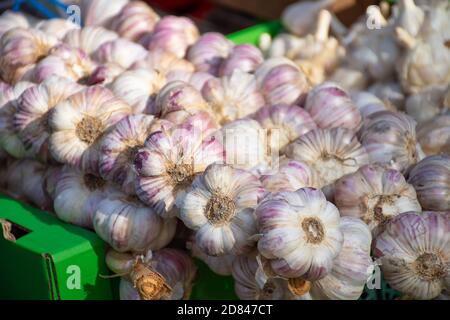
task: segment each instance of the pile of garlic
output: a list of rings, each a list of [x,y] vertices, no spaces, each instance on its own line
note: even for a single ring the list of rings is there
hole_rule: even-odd
[[[170,16],[160,17],[143,1],[79,0],[84,28],[61,19],[33,22],[20,14],[7,12],[0,16],[0,189],[19,200],[53,213],[63,221],[94,230],[109,246],[106,263],[114,274],[121,277],[121,299],[188,299],[198,273],[193,257],[204,261],[215,273],[234,277],[236,294],[242,299],[337,300],[358,299],[379,265],[389,285],[413,299],[444,298],[450,290],[450,113],[450,67],[448,41],[449,5],[442,0],[437,7],[416,6],[412,0],[399,1],[390,18],[384,18],[382,8],[372,7],[382,22],[379,30],[368,30],[363,19],[346,31],[326,8],[334,1],[304,2],[288,7],[282,19],[287,30],[261,49],[249,44],[235,45],[218,32],[201,34],[189,18]]]

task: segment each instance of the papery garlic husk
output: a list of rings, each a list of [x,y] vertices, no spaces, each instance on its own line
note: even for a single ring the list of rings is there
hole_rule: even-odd
[[[450,155],[450,114],[446,114],[442,115],[438,115],[435,117],[418,125],[417,130],[417,137],[420,144],[422,148],[426,155],[432,155],[442,153],[446,153]]]
[[[98,173],[98,142],[102,135],[113,125],[131,113],[131,107],[127,104],[118,98],[109,90],[100,86],[91,86],[71,96],[67,99],[57,104],[53,109],[49,117],[48,123],[52,131],[49,142],[49,147],[52,157],[59,162],[71,165],[80,169],[84,172],[94,173]]]
[[[41,83],[53,75],[70,79],[77,82],[84,83],[86,78],[95,70],[95,64],[83,50],[70,47],[69,45],[62,43],[54,47],[50,50],[49,55],[36,64],[32,72],[32,77],[34,82]]]
[[[242,44],[234,47],[229,55],[224,60],[221,64],[218,75],[223,76],[231,75],[236,69],[246,72],[250,73],[255,71],[260,64],[265,60],[260,50],[256,47],[252,45],[248,44]]]
[[[111,184],[104,180],[91,174],[86,174],[65,165],[58,177],[54,194],[54,210],[59,219],[72,224],[87,228],[93,229],[93,222],[94,216],[100,202],[109,197],[117,197],[121,195],[119,191]]]
[[[353,68],[343,67],[338,67],[327,80],[331,82],[338,83],[344,90],[351,91],[356,91],[363,90],[367,87],[368,83],[367,75],[361,71]]]
[[[278,169],[275,173],[261,176],[261,181],[265,190],[271,192],[294,191],[306,187],[312,187],[316,188],[320,187],[320,182],[318,178],[317,172],[304,163],[297,161],[283,158]]]
[[[81,49],[89,55],[93,53],[103,44],[110,41],[116,40],[118,36],[115,32],[111,31],[99,26],[88,26],[81,29],[72,30],[67,33],[63,40],[63,42],[69,45],[74,48],[78,48]]]
[[[154,105],[157,94],[166,83],[165,77],[157,71],[151,70],[137,69],[123,72],[122,74],[118,76],[110,86],[112,91],[119,97],[129,104],[133,109],[133,113],[139,114],[140,113],[150,113],[154,109]]]
[[[26,29],[30,27],[30,24],[26,17],[21,13],[7,10],[0,15],[0,38],[5,33],[10,30],[14,28],[22,28]]]
[[[449,288],[450,273],[449,269],[450,245],[450,212],[425,212],[421,213],[407,212],[397,217],[388,224],[386,229],[375,241],[374,252],[380,263],[384,278],[392,288],[410,296],[415,299],[432,299],[436,297],[444,290]]]
[[[439,211],[445,211],[450,210],[450,156],[446,155],[433,155],[425,158],[413,167],[409,174],[408,183],[412,184],[416,190],[419,201],[424,210]]]
[[[362,122],[362,118],[357,106],[354,103],[347,92],[336,84],[329,82],[327,82],[315,87],[308,93],[305,104],[305,110],[308,111],[312,118],[319,128],[328,129],[339,127],[350,129],[354,131],[358,130]]]
[[[369,92],[365,91],[358,91],[351,94],[351,98],[354,103],[358,108],[361,115],[363,119],[368,117],[374,113],[380,111],[388,110],[395,111],[395,107],[389,103],[385,103],[373,94]]]
[[[153,31],[155,25],[160,18],[158,14],[146,3],[142,1],[132,1],[125,5],[117,15],[111,20],[111,29],[118,33],[123,38],[136,42],[144,35]]]
[[[265,100],[263,94],[257,85],[255,77],[251,74],[236,69],[231,75],[220,78],[214,78],[206,82],[202,90],[203,97],[210,105],[214,113],[217,117],[220,123],[223,124],[246,116],[255,112],[260,108],[265,105]]]
[[[219,76],[219,69],[225,58],[227,58],[233,47],[233,43],[222,35],[222,34],[214,32],[207,32],[200,37],[188,50],[186,56],[187,60],[193,63],[197,71],[210,73],[215,76]]]
[[[312,188],[303,188],[293,192],[282,192],[269,195],[258,205],[255,212],[257,219],[258,227],[261,237],[258,242],[258,250],[266,258],[270,260],[270,266],[275,273],[281,276],[291,278],[301,277],[307,280],[317,280],[326,276],[331,270],[334,260],[342,249],[343,235],[339,227],[340,218],[338,209],[331,203],[327,201],[322,191]]]
[[[248,253],[253,249],[255,242],[251,237],[257,233],[254,209],[264,193],[259,179],[249,172],[226,165],[212,164],[206,168],[205,172],[194,180],[191,187],[187,190],[185,195],[177,198],[176,204],[180,211],[179,216],[186,226],[195,231],[195,241],[197,246],[208,255],[217,256],[232,254],[238,255]]]
[[[102,64],[109,63],[115,63],[125,69],[128,69],[134,63],[143,59],[148,55],[148,51],[138,44],[125,39],[120,38],[115,40],[107,42],[101,45],[93,54],[93,59],[98,62]]]
[[[318,173],[319,179],[320,187],[325,188],[324,191],[330,200],[333,196],[333,185],[336,180],[345,175],[357,171],[359,167],[369,163],[369,157],[364,147],[362,146],[353,132],[347,129],[341,128],[335,128],[331,129],[315,129],[302,136],[286,147],[286,156],[292,159],[303,162]]]
[[[179,71],[194,72],[195,68],[193,64],[186,60],[178,58],[177,56],[172,53],[163,50],[159,48],[149,51],[145,59],[136,62],[129,68],[133,70],[136,69],[142,69],[153,70],[157,71],[163,75],[166,75],[170,72]]]
[[[167,82],[178,81],[183,81],[189,84],[199,91],[201,92],[206,82],[215,77],[209,73],[203,72],[191,72],[183,70],[174,70],[167,73]]]
[[[365,147],[370,158],[371,163],[377,163],[384,164],[392,168],[403,172],[418,161],[423,157],[423,153],[416,139],[416,122],[410,117],[401,113],[389,111],[379,111],[366,118],[360,135],[361,143]]]
[[[15,28],[6,32],[0,39],[0,75],[3,80],[12,83],[16,82],[20,77],[25,72],[21,69],[34,64],[46,56],[51,48],[58,43],[56,38],[45,34],[44,32],[34,29]]]
[[[32,87],[34,84],[30,82],[20,82],[15,85],[5,89],[0,96],[0,145],[7,153],[16,158],[22,158],[28,156],[24,145],[18,136],[13,124],[14,115],[16,114],[17,110],[18,99],[23,92],[28,88]]]
[[[261,126],[268,131],[267,133],[271,138],[272,134],[276,140],[271,146],[273,152],[283,151],[285,147],[299,137],[312,130],[317,128],[316,124],[313,120],[308,112],[298,106],[294,105],[279,104],[279,105],[266,106],[259,110],[253,115],[251,117],[260,123]]]
[[[202,261],[215,273],[222,276],[227,276],[231,275],[232,271],[232,266],[233,262],[236,258],[236,256],[231,254],[229,255],[215,256],[211,256],[204,253],[195,242],[195,237],[185,245],[190,251],[192,256]]]
[[[354,173],[345,176],[336,181],[335,186],[335,203],[339,210],[341,216],[348,216],[360,218],[367,224],[372,232],[375,236],[384,230],[385,225],[394,217],[404,212],[421,210],[414,187],[408,183],[400,172],[393,169],[389,169],[377,164],[373,164],[364,166]]]
[[[190,122],[183,125],[174,127],[169,130],[162,130],[149,135],[144,147],[138,153],[135,159],[135,168],[138,174],[138,178],[136,182],[136,189],[138,197],[145,203],[153,207],[159,215],[166,217],[175,215],[176,211],[174,207],[176,197],[184,193],[190,186],[196,175],[204,171],[209,164],[216,162],[223,162],[224,156],[223,145],[213,137],[206,137],[202,130]]]
[[[398,82],[376,82],[370,86],[367,90],[376,96],[387,104],[391,104],[400,110],[404,110],[405,106],[405,102],[406,96],[401,86]]]
[[[80,29],[79,25],[67,19],[55,18],[56,19],[43,20],[36,24],[35,28],[42,31],[48,35],[55,37],[59,40],[62,40],[69,31],[76,29]]]
[[[50,161],[49,146],[49,139],[51,132],[48,122],[48,118],[52,108],[58,103],[63,101],[73,94],[83,89],[82,86],[65,78],[55,77],[49,78],[39,85],[31,87],[25,90],[20,97],[17,104],[17,110],[13,119],[14,126],[28,154],[45,162]]]
[[[142,45],[151,51],[157,49],[162,49],[172,53],[179,58],[183,58],[184,57],[189,46],[195,43],[199,36],[199,31],[192,20],[186,17],[169,16],[164,17],[156,23],[154,30],[149,36],[147,40],[143,38],[141,41]]]
[[[450,108],[450,103],[445,103],[445,97],[446,91],[450,92],[449,87],[445,86],[433,86],[431,87],[411,95],[407,98],[405,107],[407,114],[414,118],[419,124],[426,121],[431,120],[433,117],[438,115],[438,114],[447,112]]]
[[[82,19],[83,25],[88,26],[101,26],[105,27],[109,26],[114,19],[117,14],[122,10],[129,1],[130,0],[116,0],[112,1],[104,0],[79,0],[80,11],[82,14]]]
[[[160,130],[164,126],[171,125],[164,121],[158,120],[153,116],[140,114],[141,115],[131,115],[126,117],[121,120],[102,138],[99,149],[100,155],[99,173],[105,179],[113,182],[120,186],[123,192],[130,195],[135,195],[135,186],[136,174],[134,168],[134,162],[135,156],[139,149],[143,146],[146,139],[150,133]]]
[[[397,7],[398,15],[394,19],[396,27],[400,27],[406,30],[410,34],[414,37],[417,36],[424,20],[425,15],[424,10],[415,5],[414,0],[400,0]]]
[[[255,75],[261,91],[264,95],[267,102],[272,105],[284,103],[287,104],[296,104],[303,105],[304,99],[310,86],[306,76],[291,60],[284,58],[272,58],[267,60],[259,66],[255,73]]]

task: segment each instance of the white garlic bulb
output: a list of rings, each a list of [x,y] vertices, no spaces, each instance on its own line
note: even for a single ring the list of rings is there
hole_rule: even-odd
[[[450,108],[450,103],[445,103],[445,96],[446,92],[450,92],[449,87],[445,86],[433,86],[411,95],[407,98],[406,102],[405,107],[407,114],[414,118],[419,124],[426,121],[431,120],[435,116],[441,113],[449,112],[448,111]]]
[[[77,29],[69,31],[64,37],[63,42],[71,46],[72,47],[81,49],[89,55],[93,53],[103,44],[107,42],[112,41],[118,38],[118,36],[114,31],[107,30],[102,27],[98,26],[88,26],[81,29]]]
[[[58,18],[54,18],[56,19],[43,20],[36,24],[35,28],[42,31],[47,34],[55,37],[59,40],[62,40],[69,31],[76,29],[80,29],[80,26],[69,20]]]
[[[85,26],[100,26],[107,27],[115,17],[130,0],[116,0],[112,1],[104,0],[79,0],[80,11],[82,14],[82,21]]]
[[[450,114],[445,114],[443,115],[439,115],[433,118],[418,125],[417,130],[417,137],[420,144],[422,148],[426,155],[430,155],[437,154],[445,152],[445,153],[450,154]]]

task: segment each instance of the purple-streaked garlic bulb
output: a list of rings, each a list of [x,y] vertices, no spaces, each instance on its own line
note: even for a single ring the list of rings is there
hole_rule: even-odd
[[[261,91],[263,93],[266,100],[270,105],[279,104],[294,104],[303,105],[306,94],[309,89],[309,84],[306,76],[291,60],[284,58],[272,58],[267,60],[259,66],[255,73],[255,75]]]
[[[449,289],[450,272],[448,267],[450,263],[450,212],[425,212],[421,213],[409,212],[400,215],[390,222],[383,233],[376,238],[374,248],[375,256],[379,259],[384,278],[391,287],[415,299],[432,299],[438,296],[443,291]]]
[[[426,155],[430,155],[442,153],[450,154],[450,114],[445,114],[441,115],[438,115],[431,119],[419,124],[417,128],[417,137],[422,149]]]
[[[256,47],[252,45],[248,44],[242,44],[234,47],[228,57],[225,58],[220,67],[218,74],[220,76],[224,76],[231,75],[236,69],[241,70],[249,73],[254,72],[257,68],[265,60],[260,50]]]
[[[121,120],[102,138],[99,149],[100,150],[99,171],[100,175],[105,179],[113,182],[120,186],[123,192],[130,195],[135,195],[135,186],[136,174],[134,168],[134,163],[135,155],[142,146],[150,133],[160,130],[164,126],[170,126],[164,121],[158,120],[153,116],[140,114],[138,115],[129,115]]]
[[[376,82],[366,89],[380,99],[386,104],[392,105],[394,107],[402,111],[405,107],[405,103],[406,95],[403,90],[401,86],[398,82],[390,82],[383,81],[379,82]]]
[[[242,118],[255,112],[266,104],[262,91],[259,89],[254,75],[236,69],[231,75],[220,78],[214,78],[206,82],[202,90],[203,97],[211,106],[214,113],[222,124],[238,119]]]
[[[358,130],[362,122],[362,118],[358,108],[352,100],[347,92],[336,84],[330,82],[326,82],[313,88],[307,95],[305,106],[305,110],[308,111],[317,126],[323,129],[328,129],[338,127],[350,129],[354,131]]]
[[[333,185],[336,180],[347,174],[357,171],[359,167],[369,163],[369,157],[364,147],[362,146],[353,132],[347,129],[341,128],[335,128],[331,129],[315,129],[302,136],[286,147],[286,155],[290,158],[304,163],[317,172],[319,177],[320,187],[325,188],[324,191],[331,200],[333,196]]]
[[[189,46],[195,43],[199,36],[199,31],[193,21],[186,17],[169,16],[171,15],[162,18],[157,22],[153,31],[145,40],[145,38],[141,39],[141,43],[148,49],[151,51],[157,49],[161,49],[175,54],[179,59],[184,57]]]
[[[26,17],[21,13],[17,12],[10,11],[6,11],[0,15],[0,38],[5,33],[10,30],[14,28],[22,28],[26,29],[30,27],[30,24]]]
[[[364,124],[360,134],[361,143],[365,147],[370,158],[370,162],[384,164],[392,168],[403,172],[422,158],[423,153],[419,145],[416,140],[416,122],[410,117],[405,114],[391,111],[379,111],[365,118]]]
[[[138,69],[142,69],[153,70],[157,71],[163,75],[167,75],[169,72],[182,71],[193,73],[195,69],[193,64],[188,61],[184,59],[179,58],[172,53],[163,50],[158,48],[148,52],[147,56],[143,59],[134,63],[130,68],[131,70]]]
[[[83,227],[93,229],[93,222],[94,216],[100,202],[109,197],[116,197],[121,194],[113,185],[102,179],[91,174],[85,174],[68,166],[64,166],[59,175],[54,192],[54,210],[59,219],[63,221]]]
[[[63,42],[69,45],[74,48],[78,48],[82,50],[89,55],[93,54],[101,45],[107,42],[115,40],[119,37],[115,32],[111,31],[99,26],[88,26],[81,29],[77,29],[69,31],[64,38]]]
[[[65,78],[55,77],[51,77],[39,85],[28,88],[24,91],[20,97],[17,104],[17,110],[14,116],[13,121],[14,126],[28,154],[47,163],[50,159],[49,149],[49,139],[51,132],[48,122],[49,115],[54,106],[63,101],[73,94],[83,89],[82,86]]]
[[[106,0],[79,0],[80,11],[82,14],[82,23],[86,26],[101,26],[105,27],[109,26],[116,16],[129,1],[130,0],[116,0],[112,1]]]
[[[32,72],[32,77],[34,82],[41,83],[53,75],[70,79],[77,82],[83,83],[88,76],[94,71],[96,65],[83,50],[77,48],[73,48],[66,44],[62,43],[52,48],[49,52],[49,55],[36,64]]]
[[[333,261],[338,255],[341,249],[343,241],[343,234],[339,227],[340,221],[339,211],[332,203],[327,201],[322,191],[312,188],[303,188],[293,192],[282,192],[268,195],[258,206],[255,211],[260,235],[258,243],[258,250],[265,258],[269,259],[272,270],[278,275],[289,278],[301,277],[307,280],[318,280],[324,278],[332,269]]]
[[[193,239],[186,244],[187,248],[189,249],[192,256],[202,261],[215,273],[222,276],[227,276],[231,275],[232,271],[232,266],[233,262],[236,258],[236,256],[231,254],[227,255],[217,256],[210,256],[203,252],[195,242],[195,236]]]
[[[367,75],[363,72],[357,69],[343,66],[345,67],[338,67],[327,80],[336,83],[338,83],[341,87],[350,92],[353,91],[358,91],[363,90],[367,88],[368,82]]]
[[[177,198],[176,204],[180,211],[179,216],[186,226],[195,231],[195,241],[197,246],[208,255],[217,256],[232,254],[238,255],[248,253],[253,249],[255,242],[251,237],[257,233],[254,209],[263,194],[263,189],[258,178],[249,172],[226,165],[218,164],[213,164],[207,167],[205,172],[194,180],[191,187],[187,190],[184,196]]]
[[[134,251],[141,252],[148,250],[156,250],[165,247],[172,239],[175,234],[177,221],[174,219],[163,219],[151,208],[146,206],[134,197],[124,195],[120,196],[106,198],[98,203],[93,219],[93,225],[96,232],[99,236],[116,250],[120,252]],[[162,237],[165,241],[161,242]]]
[[[125,39],[120,38],[115,40],[110,41],[103,44],[93,53],[93,59],[101,64],[114,63],[118,65],[124,69],[127,69],[136,62],[143,59],[148,55],[148,51],[138,44]]]
[[[274,173],[261,176],[261,181],[263,186],[266,191],[270,192],[295,191],[301,188],[308,187],[312,187],[316,188],[320,187],[317,172],[304,163],[298,161],[287,159],[281,160],[278,170]]]
[[[115,95],[116,95],[122,99],[132,107],[134,113],[138,114],[141,113],[151,113],[151,111],[154,107],[156,96],[161,89],[166,84],[166,80],[164,76],[158,72],[153,70],[138,69],[126,71],[119,75],[110,86]]]
[[[137,42],[146,34],[152,32],[157,22],[160,18],[158,14],[146,3],[142,1],[131,1],[122,8],[118,15],[117,14],[111,22],[111,29],[118,33],[123,38]]]
[[[55,37],[59,40],[62,40],[69,31],[76,29],[80,29],[80,26],[69,20],[60,18],[53,18],[55,19],[43,20],[36,24],[35,28],[42,31],[48,35]]]
[[[67,99],[57,104],[53,109],[49,117],[48,123],[52,131],[49,142],[49,147],[52,157],[59,162],[79,168],[84,172],[97,173],[99,160],[98,143],[103,134],[112,126],[123,118],[131,113],[131,107],[127,104],[118,98],[109,90],[100,86],[91,86],[71,96]]]
[[[167,77],[167,82],[178,81],[183,81],[191,85],[196,89],[201,92],[206,82],[215,77],[210,74],[205,72],[193,72],[182,70],[173,70],[168,73],[166,79]]]
[[[135,160],[135,166],[138,176],[136,183],[137,196],[146,204],[153,207],[159,215],[166,217],[175,215],[176,211],[174,207],[177,196],[182,195],[190,186],[196,175],[204,171],[209,164],[216,162],[223,162],[224,153],[222,144],[213,137],[206,137],[201,129],[190,123],[164,130],[155,132],[148,137],[143,148],[137,153]]]
[[[446,92],[450,93],[450,86],[434,86],[411,95],[407,98],[406,102],[405,107],[407,114],[414,118],[419,124],[426,121],[431,119],[439,114],[448,112],[450,109],[450,101],[445,103]]]
[[[363,119],[378,111],[389,110],[394,111],[396,110],[391,110],[391,105],[387,105],[381,100],[373,94],[369,92],[365,91],[359,91],[351,94],[351,98],[354,103],[357,107]]]
[[[418,198],[423,210],[438,211],[446,211],[450,210],[450,155],[435,155],[427,157],[414,166],[409,173],[408,182],[413,185],[417,193]]]
[[[215,76],[219,76],[219,70],[223,62],[229,55],[233,48],[233,43],[220,33],[214,32],[209,32],[202,35],[188,50],[186,57],[189,61],[193,63],[197,71],[209,73]]]
[[[374,235],[379,234],[390,220],[401,213],[411,211],[420,211],[421,209],[416,193],[412,185],[407,183],[405,179],[401,173],[393,169],[389,169],[377,164],[363,166],[354,173],[349,174],[336,181],[335,186],[335,203],[339,210],[341,216],[348,216],[360,218],[367,224]]]

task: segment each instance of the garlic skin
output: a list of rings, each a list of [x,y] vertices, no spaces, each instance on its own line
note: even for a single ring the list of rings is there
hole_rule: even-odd
[[[256,47],[252,45],[248,44],[242,44],[234,47],[229,55],[223,61],[220,66],[218,75],[222,77],[223,76],[231,75],[234,71],[234,70],[238,69],[248,73],[254,72],[257,68],[264,60],[264,58],[260,50]]]
[[[214,78],[206,82],[202,90],[202,94],[206,101],[210,104],[213,111],[217,116],[218,120],[222,124],[241,118],[253,113],[265,105],[265,100],[263,95],[257,85],[255,76],[236,69],[231,75],[220,78]]]
[[[45,162],[50,161],[49,146],[49,139],[51,132],[47,122],[52,108],[58,103],[63,101],[73,94],[83,89],[83,87],[65,78],[56,77],[52,77],[39,85],[31,87],[25,90],[20,97],[17,104],[17,110],[12,121],[25,148],[30,155]]]
[[[347,92],[336,84],[329,82],[327,82],[315,87],[308,93],[305,104],[305,110],[308,111],[312,118],[319,128],[328,129],[339,127],[345,128],[357,131],[361,125],[362,119],[361,115],[357,107],[353,102]]]
[[[394,111],[391,105],[387,105],[381,100],[373,94],[369,92],[365,91],[359,91],[351,94],[351,98],[355,105],[357,106],[362,117],[364,119],[375,113],[379,111],[389,110]]]
[[[107,42],[115,40],[119,37],[115,32],[103,28],[99,26],[88,26],[81,29],[77,29],[69,31],[64,38],[63,42],[74,48],[78,48],[82,50],[89,55],[93,54],[100,46]]]
[[[445,103],[445,95],[448,90],[448,86],[433,86],[411,95],[407,98],[405,106],[407,114],[414,118],[419,124],[432,119],[433,117],[438,115],[438,114],[447,112],[450,108],[450,103]]]
[[[341,128],[335,128],[331,129],[315,129],[302,136],[286,147],[286,157],[305,163],[318,173],[320,186],[322,188],[326,187],[325,192],[330,199],[332,199],[333,193],[332,186],[336,180],[345,175],[357,171],[359,167],[369,163],[369,156],[365,149],[359,142],[357,138],[353,132],[347,129]]]
[[[337,83],[345,90],[350,92],[353,91],[358,91],[363,90],[368,87],[368,82],[367,75],[361,71],[353,68],[345,67],[338,67],[330,76],[327,80],[331,82]]]
[[[186,56],[187,60],[194,64],[196,71],[205,72],[215,76],[219,76],[219,70],[223,62],[230,54],[233,48],[233,43],[222,35],[222,34],[214,32],[207,32],[200,37],[188,50]]]
[[[144,148],[140,149],[135,158],[135,166],[138,176],[136,183],[137,196],[146,204],[153,207],[158,214],[164,217],[174,216],[176,212],[174,207],[176,197],[182,195],[190,185],[196,175],[204,171],[209,164],[216,162],[223,162],[224,154],[222,144],[213,137],[209,138],[205,136],[202,130],[190,122],[183,125],[174,127],[169,130],[163,130],[152,133],[145,142]]]
[[[130,0],[116,0],[112,1],[104,0],[79,0],[79,4],[82,15],[82,21],[85,26],[100,26],[107,27],[115,17]]]
[[[137,69],[123,72],[114,80],[110,86],[115,95],[122,99],[131,106],[134,114],[147,113],[151,113],[155,102],[156,96],[160,90],[166,83],[165,77],[156,71],[153,70]]]
[[[148,51],[138,44],[137,44],[125,39],[120,38],[115,40],[104,43],[93,53],[93,59],[98,62],[102,64],[110,63],[114,63],[118,65],[124,69],[127,69],[137,61],[144,59],[147,55]]]
[[[148,4],[142,1],[133,1],[126,4],[111,22],[111,29],[118,33],[120,37],[136,42],[140,40],[142,36],[153,31],[155,24],[159,21],[160,17]]]
[[[408,184],[402,174],[398,171],[375,164],[362,166],[355,173],[349,174],[339,179],[335,184],[335,203],[341,215],[360,218],[368,225],[374,236],[381,232],[389,221],[396,216],[404,212],[413,211],[421,211],[420,205],[417,199],[416,193],[412,185]]]
[[[69,31],[76,29],[80,29],[80,25],[76,24],[69,20],[57,18],[53,19],[40,21],[39,23],[35,25],[35,28],[42,31],[48,35],[52,36],[58,39],[58,40],[62,40]]]
[[[143,146],[145,141],[149,134],[161,129],[166,123],[156,119],[152,115],[141,115],[129,115],[118,122],[109,132],[105,134],[101,141],[99,149],[101,154],[100,155],[99,174],[106,180],[111,181],[120,186],[123,192],[130,195],[135,195],[135,186],[136,174],[134,168],[134,158],[139,149]]]
[[[181,70],[173,70],[168,73],[166,78],[168,83],[175,81],[182,81],[188,83],[200,92],[201,92],[206,82],[215,77],[210,74],[205,72],[192,72]]]
[[[28,156],[24,145],[18,136],[13,124],[14,115],[16,114],[17,110],[18,100],[21,94],[28,88],[32,87],[34,83],[28,82],[20,82],[15,85],[5,89],[0,96],[0,145],[10,156],[17,158],[22,158]]]
[[[377,163],[384,164],[396,170],[404,172],[410,166],[414,164],[422,158],[422,151],[416,140],[416,122],[410,117],[404,114],[388,111],[381,111],[373,114],[366,118],[360,135],[362,144],[366,149],[369,155],[371,163]]]
[[[195,69],[194,65],[187,60],[178,58],[175,54],[165,51],[157,47],[156,49],[149,51],[147,55],[144,59],[137,61],[129,68],[132,70],[139,69],[143,69],[154,70],[165,76],[171,72],[179,71],[183,71],[192,73]]]
[[[261,201],[255,212],[261,237],[258,242],[258,250],[266,258],[270,260],[270,265],[274,272],[281,276],[291,278],[301,277],[307,280],[318,280],[330,273],[334,260],[340,252],[343,241],[343,235],[339,228],[339,212],[333,204],[327,201],[324,194],[320,190],[312,188],[303,188],[293,192],[281,192],[270,195]]]
[[[30,27],[30,25],[28,21],[24,15],[20,13],[7,10],[0,15],[0,38],[1,38],[3,34],[12,29],[17,28],[22,28],[26,29]]]
[[[278,139],[271,144],[272,150],[276,152],[280,151],[282,152],[287,145],[299,137],[318,127],[311,117],[309,113],[302,108],[295,105],[280,104],[278,105],[266,106],[260,109],[253,115],[251,117],[260,123],[261,126],[268,131],[268,135],[276,134]]]
[[[257,233],[255,217],[253,211],[262,195],[263,191],[261,184],[257,177],[248,172],[227,165],[213,164],[206,168],[204,173],[196,178],[184,196],[178,198],[176,204],[180,210],[179,217],[189,229],[196,230],[195,237],[196,244],[205,253],[212,256],[219,256],[229,254],[242,254],[252,251],[255,241],[250,238]]]
[[[48,123],[52,131],[49,142],[49,147],[52,157],[59,162],[71,165],[78,168],[84,172],[94,173],[98,173],[98,141],[106,130],[126,116],[131,113],[131,107],[121,100],[115,97],[113,93],[109,90],[100,86],[91,86],[71,96],[67,99],[57,104],[53,109],[49,117]]]
[[[427,157],[414,166],[409,173],[408,182],[413,185],[417,193],[418,198],[423,210],[438,211],[446,211],[450,210],[450,187],[449,183],[450,179],[450,156],[442,154],[443,155],[435,155]]]
[[[422,148],[426,155],[432,155],[436,154],[445,153],[450,154],[450,115],[446,114],[442,115],[439,115],[433,118],[418,125],[417,130],[417,134],[418,140]]]
[[[186,244],[187,247],[190,251],[192,256],[201,260],[215,273],[222,276],[228,276],[232,274],[232,266],[233,262],[236,258],[236,255],[210,256],[204,253],[195,242],[195,238]]]
[[[405,104],[406,96],[401,86],[398,82],[386,82],[377,82],[371,85],[367,90],[376,96],[380,99],[386,104],[390,104],[396,107],[397,109],[402,110],[405,108]]]
[[[425,212],[421,213],[407,212],[397,217],[388,224],[386,230],[375,240],[374,251],[375,255],[380,259],[383,276],[391,287],[416,299],[432,299],[438,296],[443,290],[448,289],[450,273],[448,268],[450,251],[450,214],[446,212]]]
[[[65,166],[62,170],[56,183],[54,203],[54,210],[59,219],[72,224],[87,228],[93,229],[93,218],[100,202],[105,198],[118,196],[118,191],[112,185],[107,183],[106,181],[91,174],[84,174],[75,169]]]

